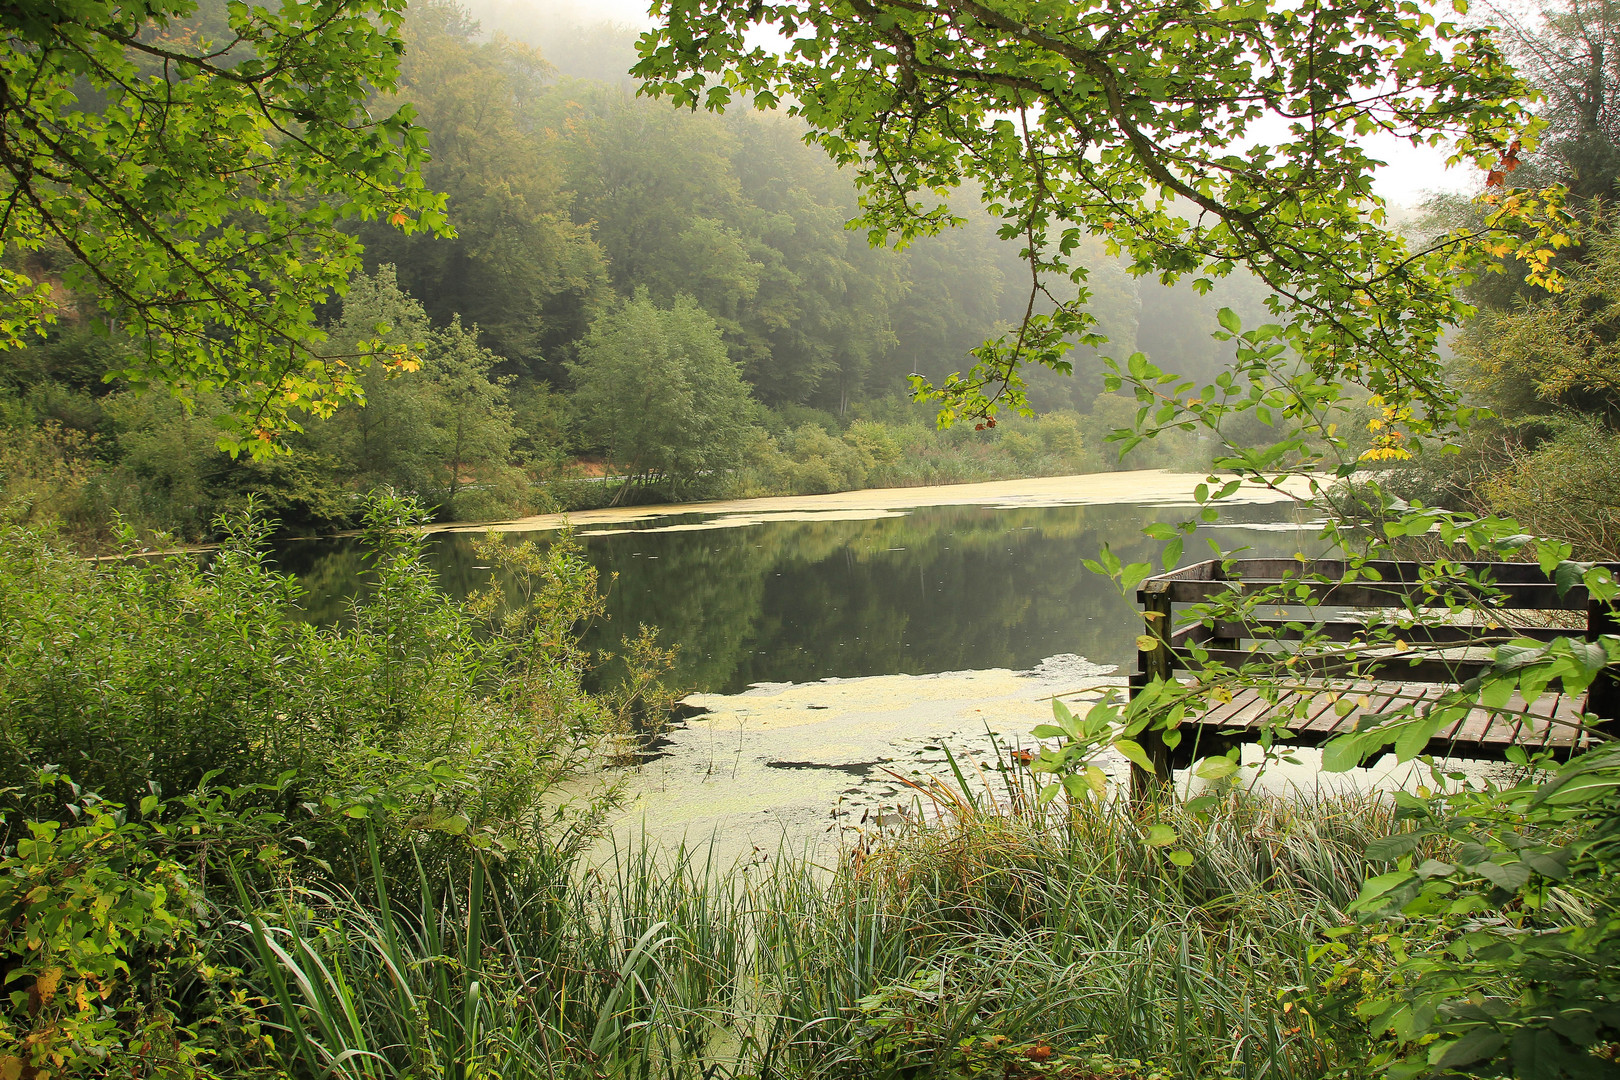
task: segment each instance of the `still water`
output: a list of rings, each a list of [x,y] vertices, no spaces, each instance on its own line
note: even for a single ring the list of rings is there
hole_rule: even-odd
[[[580,543],[608,586],[608,620],[593,628],[590,645],[610,648],[642,622],[660,628],[662,642],[680,646],[674,684],[705,693],[733,694],[753,684],[998,668],[1031,669],[1050,656],[1073,653],[1104,665],[1131,663],[1139,624],[1134,601],[1081,565],[1106,543],[1126,562],[1155,558],[1159,546],[1140,533],[1151,521],[1180,522],[1193,511],[1146,501],[1030,507],[937,506],[871,519],[770,520],[748,524],[688,513],[579,530]],[[1209,557],[1208,539],[1256,555],[1321,554],[1315,532],[1288,503],[1231,506],[1215,527],[1202,528],[1186,545],[1188,561]],[[322,622],[340,618],[345,604],[361,586],[363,563],[359,540],[297,542],[278,551],[281,566],[302,578],[309,617]],[[472,535],[450,533],[431,539],[428,558],[447,589],[459,597],[487,583],[490,572],[475,559]],[[507,542],[555,537],[556,533],[503,533]]]

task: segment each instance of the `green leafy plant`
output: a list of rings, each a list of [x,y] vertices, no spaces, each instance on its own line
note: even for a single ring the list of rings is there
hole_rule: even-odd
[[[0,273],[0,345],[15,346],[55,321],[64,301],[48,280],[26,273],[26,258],[51,243],[68,252],[67,289],[97,302],[139,345],[120,372],[138,386],[166,387],[187,401],[216,388],[225,395],[219,439],[228,448],[267,451],[299,408],[320,413],[357,394],[356,374],[375,351],[328,356],[314,310],[359,267],[359,244],[336,225],[343,219],[385,219],[397,228],[447,233],[442,196],[429,193],[418,171],[427,157],[426,136],[405,107],[373,119],[367,108],[374,91],[392,89],[399,75],[402,5],[389,0],[341,5],[295,2],[272,9],[236,3],[202,9],[192,0],[152,0],[127,6],[84,0],[69,5],[15,7],[0,17],[0,114],[9,147],[0,174],[0,199],[6,203],[0,246],[10,257]]]
[[[1326,1006],[1354,1014],[1380,1042],[1373,1065],[1398,1078],[1425,1075],[1505,1075],[1536,1078],[1612,1076],[1620,1044],[1620,894],[1616,874],[1620,843],[1620,744],[1606,744],[1557,767],[1542,758],[1516,785],[1429,796],[1396,795],[1399,831],[1369,846],[1368,857],[1396,864],[1387,872],[1370,877],[1350,910],[1360,925],[1332,930],[1317,953],[1333,963],[1324,985]],[[1413,851],[1443,840],[1439,851],[1425,858]]]
[[[67,820],[37,819],[13,810],[0,813],[0,826],[9,842],[0,856],[0,1076],[11,1078],[161,1076],[207,1078],[223,1067],[250,1076],[269,1063],[256,1002],[234,981],[238,973],[208,949],[208,935],[218,931],[220,918],[198,879],[213,859],[222,864],[240,856],[273,863],[280,815],[238,811],[233,799],[201,797],[167,801],[148,793],[136,811],[84,791],[60,773],[45,770],[35,779],[34,802],[59,810]]]

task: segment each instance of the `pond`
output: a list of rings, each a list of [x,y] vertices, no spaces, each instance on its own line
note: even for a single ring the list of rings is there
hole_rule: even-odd
[[[1155,559],[1159,546],[1140,531],[1152,522],[1180,522],[1193,512],[1173,494],[1190,488],[1198,478],[1154,473],[1071,478],[1041,486],[1054,499],[1090,493],[1125,496],[1118,501],[926,505],[931,498],[960,498],[960,487],[863,493],[861,517],[820,497],[727,504],[729,510],[666,508],[604,522],[576,515],[576,534],[608,587],[608,620],[592,629],[592,645],[611,648],[643,622],[659,628],[662,641],[680,646],[674,682],[695,691],[730,694],[756,684],[992,668],[1030,669],[1052,655],[1074,653],[1100,664],[1121,666],[1133,658],[1138,622],[1134,601],[1082,566],[1106,544],[1125,561]],[[1236,504],[1187,542],[1185,561],[1210,557],[1207,539],[1257,555],[1319,554],[1320,543],[1290,502]],[[279,552],[281,564],[303,580],[310,619],[336,620],[358,587],[363,566],[358,539],[290,544]],[[461,597],[489,581],[473,550],[474,533],[458,531],[435,534],[428,557],[448,591]],[[534,533],[517,523],[501,526],[509,540],[555,535],[555,519],[538,519]]]
[[[919,808],[913,783],[953,776],[958,763],[977,776],[994,770],[997,746],[1029,742],[1034,727],[1050,720],[1053,694],[1092,699],[1122,685],[1142,625],[1134,601],[1081,564],[1107,544],[1126,562],[1153,559],[1159,548],[1141,530],[1153,522],[1180,522],[1196,514],[1185,495],[1200,478],[1157,471],[576,514],[570,522],[587,555],[610,581],[608,620],[595,628],[593,645],[612,648],[642,622],[660,627],[662,642],[680,646],[674,679],[701,713],[676,726],[633,771],[604,767],[596,780],[619,787],[626,802],[614,835],[641,832],[665,842],[714,842],[720,859],[761,857],[785,844],[800,850],[858,843],[857,833]],[[1325,555],[1317,530],[1286,497],[1261,491],[1188,539],[1186,561],[1209,557],[1208,541],[1261,556]],[[358,540],[293,544],[280,551],[281,564],[304,580],[309,618],[333,621],[356,590],[362,567]],[[448,591],[462,596],[489,581],[472,548],[479,527],[436,532],[428,555]],[[494,526],[510,539],[556,536],[561,520],[547,516]],[[1122,781],[1128,765],[1115,754],[1103,764]]]

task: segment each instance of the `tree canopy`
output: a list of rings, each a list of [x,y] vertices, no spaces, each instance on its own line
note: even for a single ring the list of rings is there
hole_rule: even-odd
[[[1448,20],[1433,4],[1372,0],[1275,5],[1237,0],[1188,5],[1020,0],[663,0],[654,7],[662,25],[643,37],[637,68],[647,91],[691,107],[721,108],[740,96],[763,108],[785,103],[836,161],[858,169],[865,223],[876,238],[910,239],[940,229],[951,215],[933,196],[971,181],[981,186],[1007,237],[1023,237],[1034,269],[1028,318],[1018,331],[977,350],[978,366],[929,390],[946,402],[945,417],[987,414],[1022,401],[1019,367],[1029,359],[1063,370],[1066,339],[1098,340],[1085,288],[1073,302],[1047,292],[1053,277],[1087,278],[1072,255],[1088,234],[1126,258],[1133,272],[1170,282],[1189,275],[1200,290],[1244,264],[1263,281],[1292,348],[1323,373],[1348,373],[1390,399],[1417,398],[1429,412],[1445,405],[1435,351],[1438,334],[1468,312],[1455,293],[1459,236],[1416,252],[1391,230],[1370,182],[1378,162],[1357,140],[1378,130],[1418,144],[1452,144],[1456,158],[1499,170],[1517,160],[1531,91],[1500,54],[1489,31]],[[1498,220],[1545,208],[1523,193],[1502,202]],[[1541,241],[1521,246],[1542,267],[1553,252]],[[780,49],[757,43],[762,29],[785,38]],[[1036,313],[1043,292],[1055,311]]]
[[[441,199],[421,179],[428,138],[406,106],[373,118],[366,107],[374,92],[392,90],[399,75],[404,0],[288,0],[275,6],[176,0],[23,2],[0,9],[0,347],[17,345],[53,321],[63,300],[61,289],[89,298],[138,346],[123,374],[136,386],[165,385],[186,400],[216,388],[226,396],[223,443],[232,448],[268,445],[296,408],[319,414],[358,392],[357,375],[368,355],[330,356],[315,311],[359,267],[360,244],[336,226],[343,218],[380,219],[401,230],[446,231]],[[50,281],[48,251],[67,255],[61,282]]]

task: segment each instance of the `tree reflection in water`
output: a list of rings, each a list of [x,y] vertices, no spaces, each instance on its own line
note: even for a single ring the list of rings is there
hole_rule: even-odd
[[[733,527],[659,532],[645,530],[697,520],[692,514],[643,522],[581,538],[587,552],[604,574],[618,574],[608,597],[609,621],[593,629],[590,644],[609,649],[643,622],[659,627],[662,641],[681,645],[675,682],[705,692],[734,693],[756,682],[804,682],[827,678],[1006,667],[1025,670],[1058,653],[1076,653],[1099,663],[1124,665],[1132,660],[1138,625],[1135,604],[1080,564],[1107,543],[1126,561],[1151,559],[1159,548],[1139,531],[1153,521],[1180,521],[1187,510],[1128,504],[1030,508],[936,507],[874,520],[781,521]],[[364,559],[357,541],[342,539],[291,543],[277,552],[283,567],[298,574],[308,591],[304,606],[313,622],[335,622],[363,583]],[[1263,528],[1290,520],[1288,505],[1229,507],[1226,527],[1211,533],[1227,550],[1247,546],[1254,555],[1322,554],[1313,528]],[[431,546],[429,557],[451,595],[462,596],[488,581],[488,569],[477,565],[468,534],[446,534]],[[1188,561],[1207,556],[1208,547],[1196,536],[1187,545]],[[527,534],[505,534],[515,544]]]

